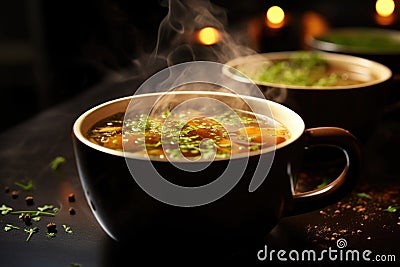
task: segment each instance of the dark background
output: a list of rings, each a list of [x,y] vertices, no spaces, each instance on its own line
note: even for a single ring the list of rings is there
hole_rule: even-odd
[[[119,262],[137,264],[140,252],[133,250],[130,243],[128,251],[121,245],[112,241],[99,226],[85,201],[74,160],[70,132],[74,118],[88,107],[129,91],[129,87],[136,87],[138,82],[114,83],[120,73],[135,77],[141,72],[143,78],[150,74],[135,65],[136,60],[147,53],[152,53],[156,45],[158,27],[169,11],[159,0],[140,1],[130,0],[66,1],[44,0],[3,1],[0,10],[0,67],[1,113],[0,134],[3,146],[0,150],[0,170],[1,184],[16,189],[15,181],[25,182],[32,178],[35,188],[33,192],[36,204],[60,203],[64,210],[54,219],[59,229],[56,239],[50,240],[43,229],[26,244],[24,231],[0,232],[0,266],[69,266],[71,262],[83,263],[83,266],[117,266]],[[397,157],[400,141],[399,112],[394,117],[387,116],[365,149],[368,163],[360,185],[348,197],[324,209],[283,219],[267,237],[266,242],[271,249],[320,248],[336,246],[331,237],[347,239],[350,249],[369,249],[375,253],[398,254],[399,226],[399,213],[388,213],[381,210],[391,205],[398,206],[400,191],[398,161]],[[302,16],[306,14],[319,14],[331,27],[350,26],[368,26],[381,27],[374,20],[374,0],[257,0],[212,0],[226,10],[226,25],[235,32],[247,30],[254,33],[249,40],[252,48],[261,52],[302,48],[304,31]],[[288,23],[284,28],[273,30],[262,26],[263,16],[268,6],[279,4],[288,14]],[[17,199],[12,199],[10,193],[3,192],[0,196],[1,203],[26,207],[23,191]],[[313,180],[317,186],[325,177],[326,165],[322,164],[315,175],[308,176],[303,174],[305,182]],[[65,165],[55,174],[48,165],[55,157],[60,155],[66,158]],[[261,248],[252,244],[243,244],[250,247],[244,251],[246,263],[242,266],[250,266],[248,259],[256,259],[253,253]],[[76,215],[72,216],[66,210],[71,205],[65,197],[71,192],[76,193]],[[392,25],[384,27],[400,29],[399,16],[400,0],[396,0],[397,8],[397,19]],[[74,235],[64,235],[61,226],[64,222],[73,227]],[[325,261],[312,266],[347,266],[349,262],[335,262],[330,264]],[[153,255],[154,259],[169,260],[157,254],[164,248],[157,245]],[[225,265],[239,264],[240,253]],[[9,217],[0,215],[1,225],[12,222]],[[362,192],[371,194],[372,200],[358,197]],[[43,219],[39,224],[41,229],[53,218]],[[16,217],[12,217],[19,226],[22,222]],[[268,266],[269,262],[261,262],[261,266]],[[375,266],[359,262],[364,266]]]
[[[141,1],[139,6],[139,1],[123,0],[49,1],[43,0],[18,0],[16,1],[3,1],[0,11],[0,79],[1,101],[0,105],[2,117],[0,132],[16,124],[33,116],[41,111],[75,96],[81,92],[100,83],[112,73],[129,72],[136,73],[141,70],[135,69],[134,60],[145,54],[151,54],[156,45],[158,27],[168,12],[166,5],[160,0]],[[254,18],[261,18],[269,6],[280,5],[291,17],[291,21],[285,28],[275,32],[261,31],[253,48],[259,52],[283,50],[293,50],[302,48],[301,25],[297,21],[306,12],[314,11],[324,18],[330,27],[353,26],[368,26],[381,27],[374,22],[375,0],[307,0],[299,1],[287,0],[277,1],[253,0],[243,1],[213,0],[212,3],[221,7],[226,11],[226,23],[232,28]],[[385,28],[400,28],[398,20]],[[396,0],[397,12],[400,3]]]

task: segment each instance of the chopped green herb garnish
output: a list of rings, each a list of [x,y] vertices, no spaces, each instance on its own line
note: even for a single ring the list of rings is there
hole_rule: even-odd
[[[285,85],[302,86],[318,86],[322,87],[327,86],[338,86],[358,84],[362,81],[345,73],[342,69],[323,57],[318,53],[310,51],[299,51],[286,58],[266,58],[263,60],[256,60],[251,64],[251,68],[248,67],[249,64],[242,64],[236,65],[238,72],[234,74],[240,77],[245,75],[257,83],[269,83]]]
[[[388,206],[389,207],[385,209],[382,211],[391,212],[389,213],[394,213],[400,210],[400,206],[390,206],[392,205]]]
[[[282,124],[278,127],[271,124],[272,120],[264,116],[241,110],[225,112],[216,107],[205,110],[194,110],[190,109],[177,113],[154,114],[150,116],[146,114],[137,114],[124,120],[124,113],[117,113],[96,123],[87,134],[90,141],[107,148],[122,150],[124,143],[134,150],[132,152],[162,159],[168,157],[179,159],[183,158],[202,159],[224,158],[232,153],[241,153],[259,151],[269,146],[275,141],[279,143],[287,139],[290,134]],[[264,138],[268,138],[268,142],[263,142]],[[124,126],[125,130],[121,131]]]
[[[28,242],[33,234],[39,231],[38,227],[33,227],[35,228],[27,228],[23,230],[27,233],[28,233],[28,236],[26,240]]]
[[[7,214],[13,210],[12,208],[5,205],[5,204],[2,204],[1,208],[0,206],[0,210],[2,215],[6,215]]]
[[[162,118],[167,118],[171,115],[171,111],[168,110],[162,113]]]
[[[14,229],[19,230],[20,228],[16,226],[10,224],[6,224],[4,228],[4,232],[5,230],[6,232]]]
[[[72,234],[73,232],[70,226],[68,226],[64,224],[62,226],[64,229],[66,233]]]
[[[71,262],[70,267],[82,267],[82,265],[78,263],[72,263]]]
[[[45,235],[49,238],[52,238],[56,236],[56,233],[54,232],[50,232]]]
[[[55,207],[52,205],[45,205],[41,207],[36,208],[40,211],[45,211],[53,209]]]
[[[65,163],[66,159],[65,158],[61,156],[57,156],[51,163],[51,169],[54,171],[58,170],[61,164]]]
[[[19,182],[15,182],[15,185],[19,186],[21,188],[26,191],[28,191],[32,189],[33,189],[33,181],[31,180],[30,179],[26,185]]]
[[[18,215],[30,214],[32,217],[41,216],[39,215],[48,216],[54,217],[55,215],[55,213],[46,212],[33,210],[27,210],[25,211],[14,211],[10,212],[10,214],[14,214]]]
[[[41,219],[41,217],[39,216],[37,216],[30,219],[36,222],[40,221]]]
[[[357,193],[357,196],[361,198],[373,199],[372,198],[369,194],[368,194],[364,192],[360,193]]]

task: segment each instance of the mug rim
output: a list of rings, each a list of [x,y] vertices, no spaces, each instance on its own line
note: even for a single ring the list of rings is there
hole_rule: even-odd
[[[227,76],[238,81],[250,83],[251,82],[257,85],[288,89],[313,90],[345,90],[369,87],[370,86],[380,84],[391,79],[393,75],[392,70],[387,66],[379,62],[358,56],[322,51],[295,50],[297,51],[283,51],[275,52],[259,53],[238,57],[228,61],[223,67],[222,72]],[[333,62],[340,62],[353,65],[353,66],[366,68],[372,71],[378,77],[370,81],[349,85],[325,86],[311,86],[293,85],[281,83],[264,82],[251,79],[236,68],[239,64],[257,62],[264,60],[269,61],[279,59],[285,59],[296,53],[301,52],[299,51],[314,53],[322,55],[323,59]],[[231,72],[232,68],[237,71],[244,77],[241,77]]]
[[[272,118],[287,127],[290,133],[290,138],[279,144],[262,149],[254,153],[247,153],[231,154],[230,158],[206,160],[204,161],[217,161],[230,160],[238,158],[242,158],[273,152],[287,146],[300,138],[305,130],[305,124],[303,118],[293,110],[279,103],[257,97],[223,92],[203,91],[171,91],[166,94],[185,94],[208,95],[217,95],[231,97],[240,97],[249,100],[259,102],[262,104],[268,104],[272,112]],[[82,128],[88,116],[104,108],[126,101],[139,98],[143,98],[165,94],[167,92],[158,92],[154,93],[146,93],[135,95],[122,97],[107,101],[97,105],[89,109],[80,115],[73,123],[72,131],[75,138],[85,145],[100,152],[117,156],[122,157],[142,160],[161,161],[167,161],[167,159],[161,159],[149,158],[148,156],[135,154],[130,152],[121,151],[101,146],[90,141],[82,132]],[[280,116],[288,120],[284,122],[278,121],[275,117],[277,109]],[[96,121],[106,118],[104,117],[99,117]],[[290,124],[290,127],[286,124]],[[180,162],[178,159],[176,162]]]

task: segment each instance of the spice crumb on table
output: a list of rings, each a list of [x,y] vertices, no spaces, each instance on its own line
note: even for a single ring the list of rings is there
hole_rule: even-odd
[[[332,241],[344,238],[347,240],[352,239],[363,240],[367,241],[382,238],[379,234],[388,235],[396,231],[400,231],[400,198],[399,194],[400,190],[400,184],[393,184],[390,188],[382,186],[378,186],[362,185],[349,195],[340,201],[323,209],[319,210],[319,214],[322,218],[322,223],[316,224],[311,223],[307,225],[305,230],[310,241],[321,248],[325,248],[332,245]]]

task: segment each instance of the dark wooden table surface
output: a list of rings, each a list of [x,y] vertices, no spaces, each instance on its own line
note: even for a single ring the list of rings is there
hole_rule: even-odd
[[[128,244],[118,244],[105,234],[90,211],[82,191],[73,156],[71,137],[73,121],[83,112],[97,104],[117,97],[131,95],[139,83],[135,81],[117,81],[111,80],[80,95],[75,98],[41,113],[29,120],[1,133],[0,168],[0,204],[17,210],[32,209],[46,205],[53,205],[60,208],[55,217],[42,216],[40,222],[33,221],[30,226],[25,225],[18,216],[9,213],[0,216],[0,266],[88,266],[127,266],[120,264],[125,261],[131,266],[147,266],[140,262],[156,260],[176,262],[182,255],[172,249],[169,254],[161,254],[165,249],[154,244],[154,252],[144,256],[140,251]],[[360,183],[351,194],[338,202],[323,209],[282,219],[278,225],[265,237],[265,245],[247,244],[228,255],[220,255],[227,264],[243,262],[243,266],[259,265],[269,266],[271,261],[267,258],[263,262],[257,258],[257,253],[265,247],[269,251],[285,250],[287,259],[291,250],[314,250],[318,252],[325,249],[338,249],[338,240],[345,243],[342,250],[371,250],[370,261],[349,262],[365,264],[372,263],[377,266],[390,264],[376,261],[376,255],[389,261],[400,260],[399,242],[400,238],[400,211],[395,208],[400,205],[400,168],[398,155],[400,150],[400,113],[395,111],[385,116],[369,141],[363,145],[365,163]],[[273,261],[279,265],[299,265],[309,266],[350,264],[343,260],[331,260],[326,256],[323,261],[279,261],[275,252]],[[323,182],[325,178],[317,171],[302,175],[300,182],[306,182],[312,178],[316,184]],[[201,255],[201,250],[198,258],[188,259],[186,266],[193,266],[205,258],[209,264],[218,259],[207,259],[207,255]],[[66,159],[55,172],[49,164],[59,155]],[[48,236],[46,225],[53,221],[58,228],[54,237]],[[27,184],[30,179],[33,183],[33,189],[26,191],[14,182]],[[28,233],[23,229],[36,227],[38,231],[27,241]],[[33,205],[27,205],[25,196],[33,196],[34,201]],[[4,231],[8,224],[21,228]],[[75,201],[71,202],[68,198],[69,193],[75,194]],[[18,190],[18,196],[14,199],[12,191]],[[71,233],[66,232],[63,226],[70,227]],[[70,214],[69,208],[75,209],[76,214]]]

